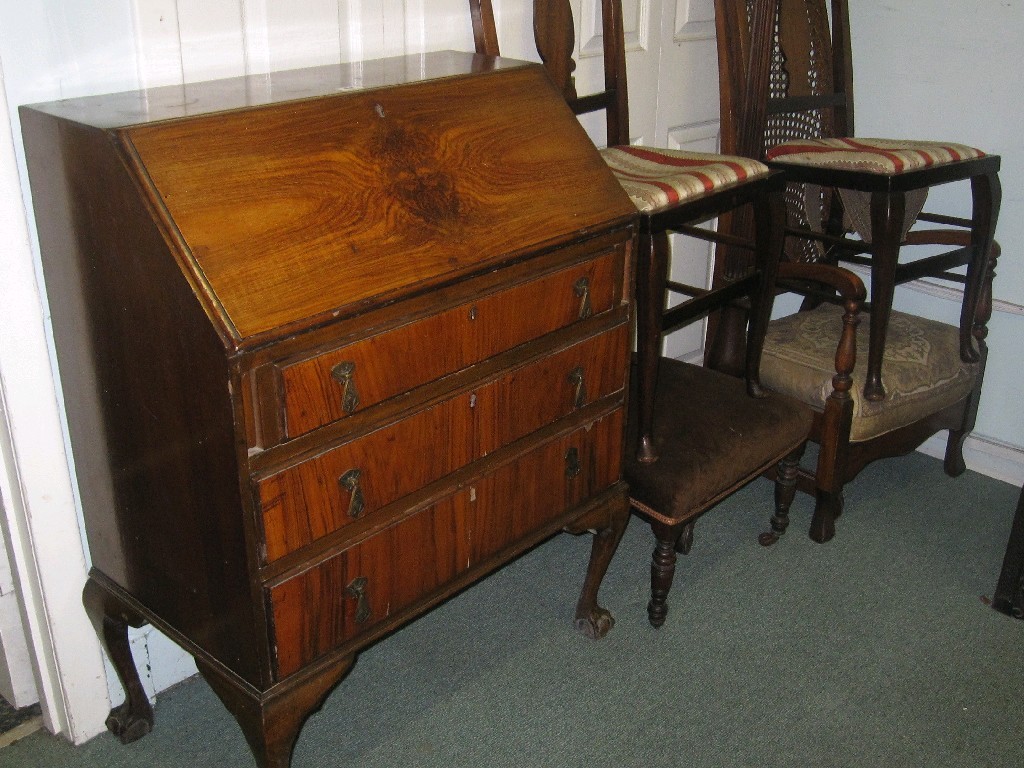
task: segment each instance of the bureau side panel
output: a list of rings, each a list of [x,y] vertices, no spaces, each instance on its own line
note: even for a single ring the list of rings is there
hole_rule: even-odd
[[[93,566],[139,601],[156,621],[254,684],[261,680],[263,619],[255,613],[251,596],[228,356],[200,303],[180,271],[109,134],[23,108],[22,120],[47,290],[71,440]]]

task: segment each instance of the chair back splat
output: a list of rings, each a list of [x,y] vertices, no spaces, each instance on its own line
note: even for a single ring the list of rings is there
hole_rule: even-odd
[[[822,445],[816,470],[801,470],[800,488],[818,495],[818,503],[841,509],[843,484],[871,460],[910,452],[936,431],[950,430],[944,468],[953,476],[965,470],[961,448],[975,421],[987,352],[984,339],[991,310],[991,282],[999,247],[993,240],[1000,202],[999,157],[957,142],[855,137],[849,16],[847,0],[715,0],[721,95],[722,145],[726,150],[762,160],[786,174],[787,234],[784,257],[790,261],[853,266],[870,275],[868,321],[858,334],[853,413],[847,421],[829,410],[830,346],[816,337],[839,329],[838,311],[825,306],[829,294],[805,294],[801,314],[772,321],[764,351],[763,380],[772,387],[799,397],[820,413],[813,439]],[[892,310],[895,287],[925,277],[949,282],[964,292],[958,329]],[[930,187],[953,182],[970,185],[971,217],[923,211]],[[750,256],[731,253],[716,264],[715,284],[728,282]],[[749,230],[749,222],[734,216],[724,227],[735,235]],[[903,257],[914,246],[926,246],[912,257]]]
[[[758,383],[761,349],[770,314],[783,238],[783,178],[757,159],[633,145],[630,141],[626,58],[620,0],[602,0],[603,88],[597,93],[579,94],[575,83],[574,24],[569,0],[534,0],[534,32],[537,49],[550,77],[576,115],[604,110],[608,145],[600,150],[606,163],[636,207],[639,218],[636,269],[637,352],[630,404],[626,473],[633,510],[650,523],[657,542],[651,565],[651,598],[647,614],[654,627],[664,623],[677,550],[688,551],[696,518],[745,483],[778,466],[776,518],[784,522],[794,491],[796,463],[811,427],[812,411],[790,398],[764,392]],[[746,254],[747,268],[713,289],[668,281],[671,233],[718,243],[724,238],[706,222],[736,211],[746,211],[752,227],[740,237],[726,237],[731,248]],[[744,349],[730,374],[661,357],[663,335],[704,318],[713,310],[741,305],[749,309],[740,334]],[[497,38],[489,0],[469,0],[478,53],[497,54]],[[667,309],[670,291],[681,299]],[[860,295],[853,298],[851,310],[855,319]]]

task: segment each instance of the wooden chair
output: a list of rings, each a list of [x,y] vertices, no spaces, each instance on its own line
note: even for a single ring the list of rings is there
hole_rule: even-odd
[[[870,461],[911,451],[936,432],[949,429],[944,470],[954,477],[965,469],[961,448],[975,421],[986,359],[986,324],[991,313],[991,281],[998,249],[993,240],[1000,199],[999,158],[958,143],[853,138],[853,100],[847,0],[783,0],[716,0],[723,147],[731,152],[761,159],[787,174],[787,260],[863,266],[870,274],[869,322],[857,341],[858,366],[848,413],[829,403],[835,335],[841,325],[838,310],[817,296],[804,301],[801,312],[772,322],[765,344],[762,377],[765,385],[805,401],[817,414],[812,439],[821,446],[815,471],[801,469],[799,487],[818,497],[811,537],[824,542],[834,535],[833,519],[842,511],[842,487]],[[959,329],[892,309],[895,286],[924,277],[952,281],[964,287]],[[970,183],[973,207],[971,219],[922,212],[928,188],[957,181]],[[715,284],[729,284],[728,268],[737,269],[733,260],[720,258]],[[735,234],[750,227],[737,216],[725,227]],[[786,520],[775,518],[768,545],[785,529]],[[922,246],[923,258],[900,258],[909,246]]]
[[[661,626],[667,613],[666,598],[673,579],[676,553],[690,551],[694,519],[721,499],[781,461],[776,494],[777,514],[784,516],[793,498],[796,465],[811,425],[810,412],[791,399],[765,393],[757,382],[760,351],[770,312],[782,242],[782,179],[755,160],[629,145],[625,57],[620,0],[602,0],[605,85],[603,92],[578,97],[573,78],[574,31],[569,0],[534,0],[534,30],[539,54],[554,82],[576,115],[604,109],[608,131],[603,157],[637,207],[640,218],[636,290],[637,322],[637,364],[630,409],[626,471],[633,509],[650,522],[657,541],[652,564],[652,597],[647,611],[652,625]],[[670,231],[716,242],[717,232],[695,226],[737,208],[750,211],[754,237],[728,238],[730,245],[750,255],[753,268],[727,285],[713,291],[668,281]],[[750,312],[742,379],[661,356],[662,336],[740,299],[749,300]],[[498,54],[492,9],[488,0],[470,0],[478,53]],[[687,298],[666,311],[669,291]]]

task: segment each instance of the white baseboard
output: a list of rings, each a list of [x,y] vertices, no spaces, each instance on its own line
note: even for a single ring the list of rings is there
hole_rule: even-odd
[[[1024,485],[1024,448],[981,436],[972,436],[965,441],[963,453],[967,468],[989,477],[1009,483],[1019,487]],[[917,449],[927,455],[940,459],[944,458],[948,432],[941,432],[930,438]]]

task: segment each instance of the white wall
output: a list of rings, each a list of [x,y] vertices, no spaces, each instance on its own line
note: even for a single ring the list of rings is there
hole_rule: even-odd
[[[938,0],[902,0],[896,4],[851,0],[856,107],[855,126],[857,135],[949,140],[965,143],[1002,156],[1003,201],[996,236],[1003,248],[995,283],[996,311],[990,326],[990,357],[974,438],[968,443],[968,466],[1019,485],[1024,482],[1019,450],[1024,446],[1024,409],[1017,407],[1019,371],[1024,360],[1020,350],[1024,329],[1024,189],[1020,182],[1024,169],[1024,105],[1019,97],[1024,66],[1016,50],[1024,36],[1024,5],[1018,0],[981,0],[975,3],[949,3]],[[899,305],[955,324],[959,308],[952,302],[905,290],[898,297]],[[928,209],[944,206],[969,216],[969,197],[963,184],[936,190]],[[930,441],[929,447],[939,449],[938,441]]]
[[[98,648],[78,602],[86,567],[58,406],[30,218],[23,203],[24,179],[16,106],[22,103],[365,57],[450,47],[469,50],[471,39],[466,0],[41,0],[21,3],[5,0],[0,5],[0,117],[0,167],[0,384],[6,397],[8,424],[0,424],[0,478],[8,505],[6,526],[15,556],[12,561],[25,594],[30,640],[42,664],[40,690],[49,727],[79,742],[100,731],[106,711],[106,677]],[[1021,74],[1012,43],[1024,38],[1018,0],[985,0],[970,6],[971,19],[965,5],[913,0],[886,4],[853,0],[854,46],[857,58],[858,126],[862,134],[941,136],[976,144],[1004,155],[1004,206],[998,234],[1005,250],[996,292],[1003,303],[992,325],[992,357],[977,435],[968,452],[973,468],[1024,481],[1024,435],[1015,387],[1016,341],[1024,336],[1024,317],[1013,312],[1024,302],[1024,269],[1017,258],[1024,241],[1020,194],[1015,179],[1024,157],[1017,133],[1021,115],[1011,87]],[[709,6],[705,0],[629,0],[664,45],[685,45],[672,23]],[[529,43],[530,0],[495,0],[504,53],[533,58]],[[161,639],[141,637],[138,649],[151,657],[155,677],[147,684],[160,689],[191,670]],[[714,46],[707,45],[706,69],[662,73],[662,78],[701,82],[700,94],[714,93]],[[948,314],[955,303],[945,300],[933,314]],[[921,295],[904,291],[900,301],[921,302]]]

